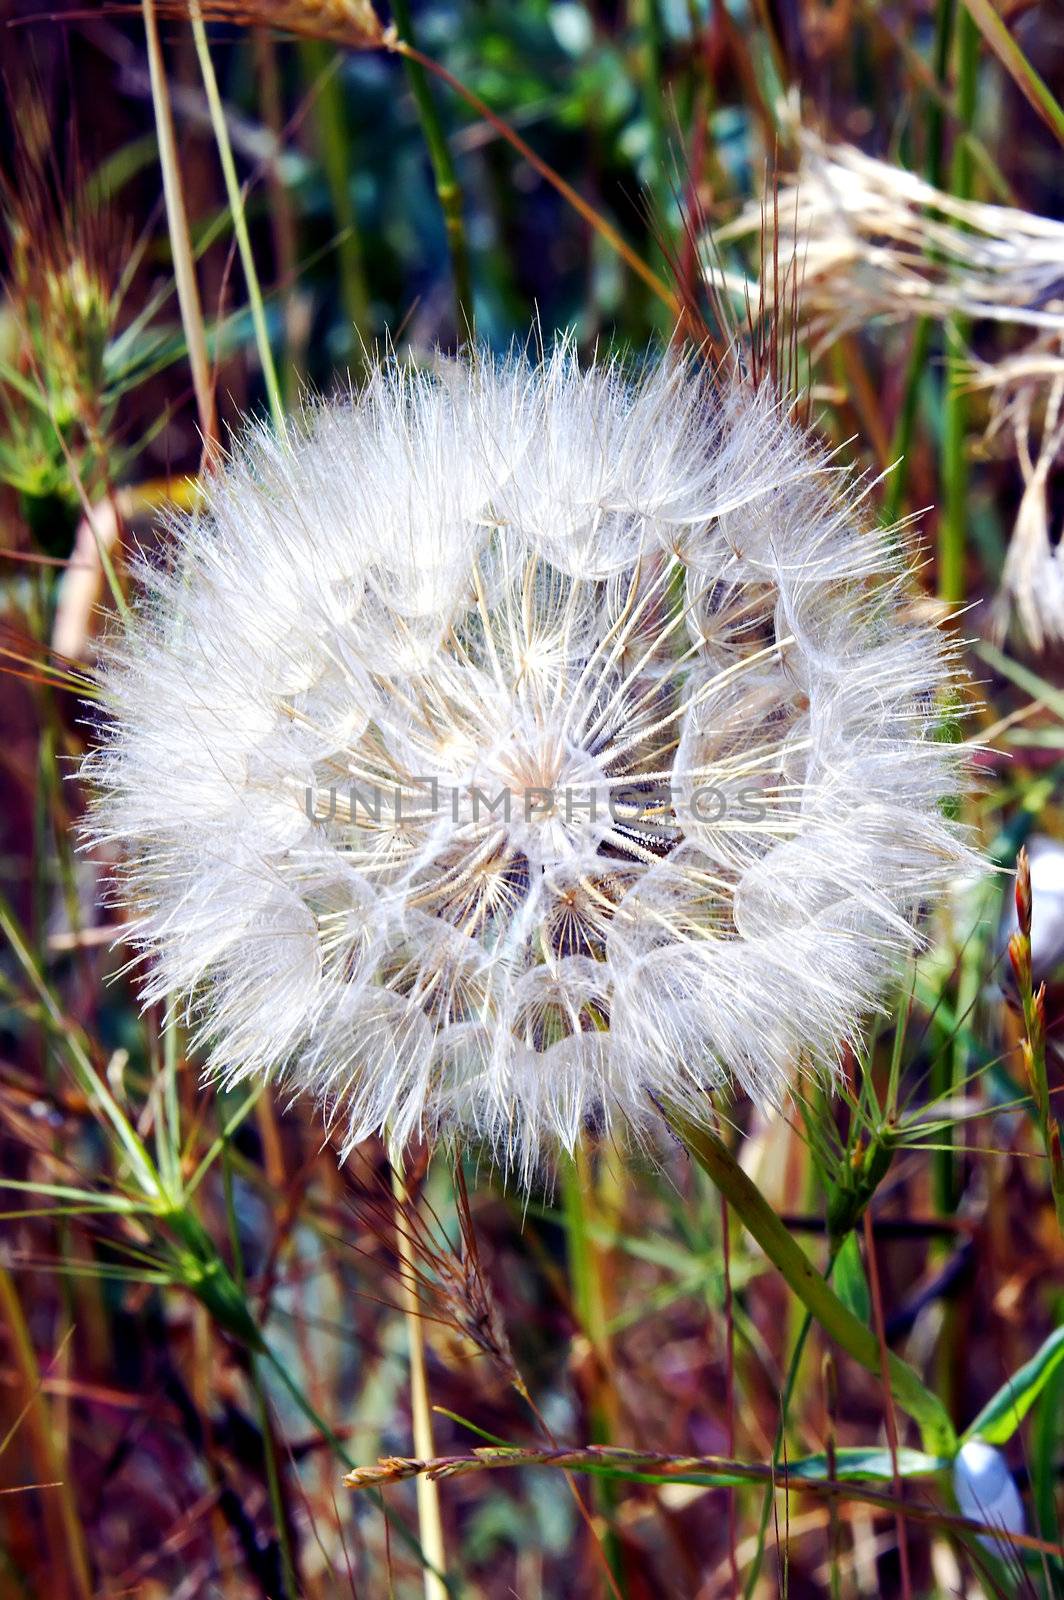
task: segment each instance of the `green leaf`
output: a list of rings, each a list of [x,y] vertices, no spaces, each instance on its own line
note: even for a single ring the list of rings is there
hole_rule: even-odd
[[[893,1481],[894,1465],[889,1451],[878,1447],[845,1447],[837,1450],[834,1456],[834,1477],[836,1481],[853,1480],[874,1480]],[[900,1477],[921,1477],[940,1471],[949,1465],[948,1458],[931,1455],[915,1449],[900,1447],[897,1452],[897,1472]],[[818,1454],[789,1462],[787,1466],[787,1476],[810,1480],[831,1478],[827,1454]]]
[[[834,1270],[834,1282],[837,1293],[845,1306],[860,1320],[870,1325],[872,1318],[871,1299],[856,1234],[850,1232],[845,1238],[836,1258]]]
[[[1032,670],[1013,660],[993,645],[983,642],[977,648],[977,652],[988,665],[1046,706],[1058,716],[1064,719],[1064,693]]]
[[[1032,1497],[1036,1512],[1038,1528],[1044,1538],[1054,1541],[1060,1536],[1056,1500],[1057,1472],[1056,1465],[1060,1448],[1064,1445],[1064,1367],[1058,1367],[1048,1382],[1042,1399],[1030,1449]],[[1056,1563],[1055,1569],[1064,1578],[1064,1563]]]
[[[1064,112],[1046,84],[1032,66],[1010,32],[1005,22],[988,0],[964,0],[967,10],[989,46],[1032,106],[1064,144]]]
[[[1050,1335],[1033,1358],[1020,1369],[993,1397],[978,1415],[963,1436],[961,1442],[978,1437],[993,1445],[1000,1445],[1010,1439],[1053,1375],[1064,1363],[1064,1325]]]

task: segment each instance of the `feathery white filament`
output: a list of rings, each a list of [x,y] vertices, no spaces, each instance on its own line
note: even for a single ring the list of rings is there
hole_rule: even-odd
[[[350,402],[318,406],[288,446],[256,429],[210,486],[206,512],[174,524],[175,562],[164,571],[142,566],[145,600],[102,668],[113,718],[84,770],[98,792],[90,837],[128,850],[118,892],[140,912],[130,936],[149,963],[144,997],[185,996],[212,1069],[230,1081],[268,1071],[316,1092],[348,1145],[383,1127],[395,1140],[456,1130],[481,1138],[525,1181],[545,1145],[572,1146],[588,1121],[643,1123],[654,1095],[699,1105],[706,1089],[732,1079],[762,1102],[778,1100],[797,1059],[830,1064],[879,994],[893,954],[913,941],[912,913],[968,860],[938,805],[954,783],[955,750],[934,738],[937,696],[951,675],[943,638],[913,612],[898,543],[861,520],[862,487],[810,442],[770,394],[665,362],[634,378],[613,364],[582,372],[565,347],[538,365],[476,357],[424,374],[387,363]]]

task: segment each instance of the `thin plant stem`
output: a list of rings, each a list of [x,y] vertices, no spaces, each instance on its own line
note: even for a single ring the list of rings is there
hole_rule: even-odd
[[[965,451],[968,404],[963,382],[963,350],[966,322],[955,316],[946,325],[947,352],[944,384],[941,459],[943,502],[939,531],[938,589],[940,597],[952,605],[962,603],[965,596],[965,541],[968,516],[968,469]],[[955,30],[959,113],[965,127],[971,122],[975,107],[979,45],[979,36],[969,13],[959,15]],[[954,154],[950,189],[959,200],[971,197],[973,166],[969,150],[958,140]]]
[[[797,1334],[788,1366],[780,1399],[780,1407],[773,1447],[773,1479],[766,1486],[761,1507],[755,1550],[744,1591],[744,1600],[749,1600],[757,1585],[764,1553],[764,1546],[774,1498],[775,1475],[782,1463],[787,1419],[804,1351],[813,1323],[812,1313],[805,1309]],[[825,1281],[830,1280],[842,1240],[832,1242],[825,1271]]]
[[[224,111],[198,0],[190,0],[190,20],[214,135],[224,179],[247,291],[257,349],[267,393],[267,398],[274,427],[280,438],[284,439],[287,433],[280,387],[267,327],[262,294],[247,227],[244,198],[238,179]]]
[[[528,162],[607,243],[679,318],[682,311],[680,298],[622,237],[616,228],[586,200],[501,117],[479,96],[440,64],[403,39],[389,41],[388,48],[421,65],[445,83],[482,117]]]
[[[942,499],[938,532],[938,594],[949,605],[959,605],[965,598],[965,557],[969,478],[966,451],[968,404],[964,388],[963,350],[967,321],[953,316],[944,324],[946,344],[940,456]],[[963,125],[967,126],[974,116],[979,48],[979,35],[967,11],[956,16],[952,42],[957,63],[957,106]],[[944,1148],[932,1157],[936,1202],[940,1212],[954,1211],[960,1198],[957,1159],[952,1147],[953,1131],[949,1128],[944,1134]],[[953,1094],[966,1069],[966,1051],[959,1035],[954,1048],[942,1053],[934,1068],[932,1093],[942,1098]],[[973,165],[970,153],[959,140],[954,150],[950,179],[951,190],[959,199],[971,198]],[[970,960],[962,964],[957,1001],[959,1015],[974,1001],[983,972]],[[947,1330],[955,1320],[952,1310],[947,1316]],[[945,1356],[953,1339],[944,1342]],[[949,736],[948,721],[943,735]]]
[[[262,1437],[269,1498],[278,1539],[286,1596],[298,1600],[299,1589],[289,1534],[269,1404],[256,1352],[249,1350],[250,1376],[256,1397],[259,1425]],[[245,1272],[237,1225],[228,1137],[224,1135],[222,1165],[227,1225],[234,1266],[234,1276],[240,1292],[246,1292]]]
[[[759,1190],[718,1136],[673,1105],[664,1104],[661,1111],[675,1134],[723,1194],[741,1221],[824,1331],[861,1365],[878,1377],[880,1373],[880,1350],[874,1333],[845,1306],[792,1237]],[[918,1424],[926,1451],[951,1456],[956,1446],[956,1431],[939,1399],[927,1389],[913,1368],[892,1353],[888,1353],[888,1376],[894,1400]]]
[[[885,1422],[891,1461],[893,1486],[898,1506],[895,1515],[895,1526],[899,1557],[903,1600],[912,1600],[912,1586],[904,1514],[902,1508],[902,1483],[898,1462],[899,1440],[888,1366],[889,1355],[886,1338],[875,1242],[870,1210],[866,1208],[863,1217],[863,1226],[869,1284],[877,1342],[879,1347],[884,1399]]]
[[[449,248],[454,286],[457,331],[461,337],[472,330],[474,307],[469,255],[462,205],[462,195],[448,141],[420,54],[417,50],[410,7],[407,0],[392,0],[391,8],[395,23],[407,48],[403,51],[408,79],[432,166]]]
[[[178,1027],[174,1018],[164,1018],[162,1029],[162,1050],[161,1097],[156,1119],[156,1139],[160,1177],[167,1192],[176,1203],[180,1196],[181,1184],[181,1146],[180,1113],[177,1075],[178,1057]]]
[[[1064,110],[1043,80],[1033,68],[1009,31],[1004,21],[988,0],[963,0],[966,9],[1005,69],[1034,108],[1064,145]]]
[[[591,1351],[593,1366],[592,1391],[589,1418],[592,1438],[595,1443],[608,1444],[612,1441],[613,1428],[608,1406],[608,1388],[605,1381],[609,1360],[609,1338],[599,1258],[591,1235],[586,1198],[593,1190],[586,1149],[579,1144],[574,1154],[562,1163],[562,1190],[568,1259],[575,1311]],[[598,1504],[606,1516],[607,1530],[603,1543],[607,1564],[615,1584],[623,1585],[621,1553],[612,1530],[612,1516],[616,1502],[613,1486],[604,1479],[594,1486]]]
[[[61,1454],[44,1394],[34,1345],[12,1277],[0,1261],[0,1318],[7,1327],[14,1364],[26,1394],[25,1416],[30,1429],[34,1452],[42,1477],[48,1481],[43,1493],[44,1520],[57,1555],[62,1550],[62,1558],[56,1561],[56,1575],[62,1583],[61,1596],[75,1595],[78,1600],[92,1600],[94,1589],[85,1538],[75,1500],[67,1462]]]
[[[734,1458],[736,1451],[735,1358],[734,1333],[734,1310],[731,1271],[730,1228],[728,1203],[723,1194],[719,1194],[724,1300],[726,1386],[726,1438],[728,1454]],[[727,1489],[728,1545],[733,1597],[740,1594],[740,1579],[737,1548],[737,1499],[735,1487]]]
[[[317,86],[314,109],[320,156],[334,214],[339,227],[337,246],[342,304],[349,324],[354,367],[362,368],[362,356],[370,330],[370,306],[360,228],[350,184],[350,142],[345,124],[345,105],[339,71],[343,59],[320,40],[305,40],[301,48],[306,77]]]
[[[905,378],[902,401],[891,444],[890,459],[896,465],[888,480],[884,506],[884,519],[889,525],[897,522],[903,507],[909,469],[909,459],[919,402],[920,392],[931,344],[931,319],[922,316],[915,325]],[[932,68],[935,82],[944,90],[947,82],[956,0],[937,0]],[[924,169],[928,182],[937,187],[941,185],[944,110],[941,101],[933,96],[928,103],[926,115],[926,146]]]
[[[269,162],[267,173],[270,224],[272,230],[277,281],[285,285],[292,284],[297,276],[296,228],[291,197],[277,160]],[[265,29],[253,29],[252,45],[260,81],[263,116],[281,151],[285,135],[281,81],[275,39]],[[286,296],[283,318],[282,396],[286,406],[291,406],[297,394],[299,379],[298,343],[294,331],[298,318],[295,312],[295,294]]]
[[[185,206],[168,88],[155,11],[155,0],[142,0],[151,88],[176,289],[203,438],[208,449],[217,439],[217,420],[205,329]]]
[[[423,1335],[412,1241],[406,1227],[400,1224],[395,1229],[400,1268],[401,1292],[408,1338],[413,1441],[416,1454],[422,1458],[434,1455],[431,1408],[426,1379]],[[447,1600],[447,1587],[442,1578],[447,1569],[438,1488],[435,1480],[423,1474],[418,1478],[416,1489],[421,1546],[429,1564],[424,1567],[425,1600]],[[401,1174],[392,1166],[393,1190],[398,1207],[409,1202]]]

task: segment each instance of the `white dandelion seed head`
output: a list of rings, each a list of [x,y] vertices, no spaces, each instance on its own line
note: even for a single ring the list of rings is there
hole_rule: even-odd
[[[672,359],[633,374],[616,363],[581,371],[568,346],[539,363],[474,356],[419,373],[390,361],[349,401],[315,407],[285,445],[256,428],[209,485],[206,509],[172,524],[173,561],[139,569],[145,596],[100,668],[111,717],[84,770],[96,794],[88,837],[124,848],[116,893],[137,912],[130,935],[144,963],[144,1000],[181,997],[211,1070],[230,1082],[267,1072],[317,1094],[346,1148],[381,1129],[394,1141],[454,1134],[482,1141],[524,1183],[551,1146],[571,1149],[586,1125],[643,1127],[657,1097],[700,1109],[707,1089],[735,1083],[761,1103],[778,1103],[797,1064],[830,1066],[880,996],[896,956],[915,942],[914,913],[971,860],[939,804],[956,787],[957,749],[934,736],[952,669],[947,643],[911,606],[906,555],[862,507],[866,487],[810,441],[771,394]]]

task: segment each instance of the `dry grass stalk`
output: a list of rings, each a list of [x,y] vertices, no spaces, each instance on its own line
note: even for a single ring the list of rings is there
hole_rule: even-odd
[[[957,317],[1006,325],[1022,347],[989,361],[973,359],[971,387],[992,391],[989,436],[1005,433],[1025,481],[993,620],[1000,635],[1014,612],[1036,651],[1064,638],[1064,574],[1057,534],[1051,526],[1049,486],[1064,449],[1064,223],[1019,209],[958,199],[899,166],[867,156],[850,145],[829,144],[807,128],[799,131],[801,158],[798,174],[779,194],[777,211],[785,245],[791,244],[802,263],[802,310],[814,359],[843,335],[876,321],[895,324],[926,318],[944,323]],[[717,232],[716,244],[757,235],[763,225],[763,206],[751,202],[733,223]],[[774,285],[766,280],[757,289],[771,306]],[[749,294],[749,285],[731,275],[729,288]]]
[[[865,1480],[816,1478],[793,1474],[786,1469],[710,1456],[677,1456],[605,1446],[592,1445],[552,1449],[526,1449],[518,1447],[479,1447],[466,1454],[423,1459],[388,1457],[371,1466],[357,1468],[345,1475],[344,1484],[353,1489],[378,1488],[424,1474],[440,1479],[518,1467],[542,1466],[575,1471],[632,1473],[666,1479],[706,1478],[724,1481],[774,1482],[777,1486],[825,1497],[843,1496],[893,1514],[900,1504],[896,1495]],[[914,1498],[905,1503],[905,1515],[910,1520],[931,1525],[943,1532],[983,1534],[996,1531],[983,1521],[941,1511]],[[1009,1543],[1015,1547],[1060,1557],[1064,1554],[1064,1545],[1029,1534],[1009,1533]]]
[[[374,1176],[357,1202],[357,1215],[368,1231],[389,1247],[393,1236],[397,1244],[393,1273],[404,1292],[412,1295],[419,1317],[446,1327],[490,1360],[500,1375],[523,1396],[528,1392],[518,1372],[497,1301],[483,1266],[463,1173],[456,1167],[454,1182],[459,1241],[452,1245],[441,1220],[411,1177],[392,1188]]]
[[[1064,469],[1064,336],[1046,334],[1021,354],[999,363],[978,363],[974,371],[973,386],[991,389],[991,421],[987,439],[1004,432],[1019,464],[1024,484],[993,615],[996,634],[1002,639],[1014,612],[1036,652],[1064,641],[1064,550],[1061,543],[1061,528],[1052,527],[1050,487],[1055,474]]]
[[[797,175],[778,193],[778,213],[782,255],[793,247],[802,265],[802,310],[816,355],[846,332],[864,327],[872,318],[899,323],[919,317],[988,319],[1044,332],[1064,333],[1064,223],[1015,208],[958,199],[898,165],[875,159],[848,145],[829,144],[807,128],[800,131],[801,161]],[[717,244],[760,235],[764,220],[760,201],[749,203],[734,221],[716,232]],[[763,291],[771,305],[772,284],[766,283]]]
[[[353,49],[374,49],[387,46],[395,30],[385,28],[369,0],[201,0],[197,10],[204,21],[230,23],[238,26],[267,27]],[[190,13],[189,0],[160,0],[156,8],[160,15],[188,18]]]

